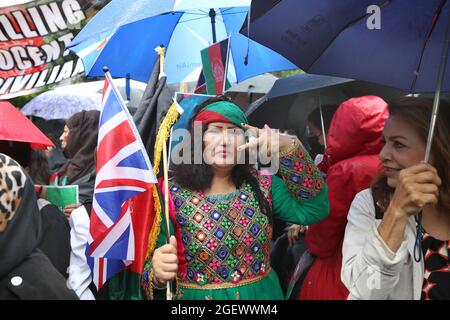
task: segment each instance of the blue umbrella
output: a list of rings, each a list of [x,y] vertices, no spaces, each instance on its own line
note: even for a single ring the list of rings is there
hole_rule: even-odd
[[[78,93],[72,93],[56,90],[52,90],[43,93],[37,96],[27,103],[21,110],[22,113],[28,116],[36,116],[47,120],[62,119],[68,119],[74,114],[83,110],[100,110],[102,94]]]
[[[441,90],[450,91],[450,75],[447,65],[450,40],[450,3],[445,0],[317,0],[253,0],[252,5],[253,15],[250,15],[250,30],[243,30],[244,34],[250,32],[250,37],[282,54],[299,67],[308,72],[369,81],[394,87],[411,92],[435,92],[435,96],[426,152],[425,161],[429,158],[436,117],[439,109],[439,101]]]
[[[80,32],[71,44],[71,49],[82,59],[86,73],[90,76],[103,76],[102,67],[107,66],[114,77],[126,77],[147,83],[157,55],[154,49],[162,44],[167,48],[165,73],[169,84],[197,80],[201,69],[201,60],[200,51],[215,42],[213,36],[219,41],[230,35],[230,51],[229,78],[231,82],[240,81],[267,72],[280,70],[295,69],[296,66],[277,53],[238,33],[247,13],[250,0],[211,0],[207,1],[165,0],[114,0],[100,11]],[[245,64],[247,49],[249,63]]]

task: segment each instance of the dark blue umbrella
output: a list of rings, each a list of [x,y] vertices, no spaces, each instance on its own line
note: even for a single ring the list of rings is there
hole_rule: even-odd
[[[245,34],[249,33],[252,39],[280,53],[307,72],[368,81],[387,85],[411,92],[436,92],[425,160],[429,157],[436,116],[438,111],[441,87],[446,91],[450,91],[450,74],[447,67],[447,62],[450,38],[449,26],[450,4],[447,0],[324,0],[319,1],[311,0],[253,0],[250,21],[250,30],[241,30]]]
[[[284,0],[280,1],[266,0],[253,0],[251,13],[250,38],[280,53],[306,72],[368,81],[391,86],[410,92],[435,92],[440,63],[450,12],[450,2],[443,0],[338,0]],[[379,22],[380,29],[369,29],[372,25],[376,26],[377,17],[367,10],[372,5],[378,5],[380,9]],[[446,91],[450,91],[450,72],[446,72],[443,87]],[[247,29],[242,32],[247,35]]]
[[[257,126],[263,126],[266,122],[269,126],[283,129],[292,128],[300,128],[299,132],[302,133],[307,121],[308,114],[319,106],[327,104],[333,104],[338,105],[350,98],[357,96],[372,95],[376,95],[388,101],[393,98],[406,94],[399,90],[393,88],[364,81],[310,74],[300,74],[289,77],[277,79],[270,91],[266,95],[252,103],[245,112],[250,122]]]

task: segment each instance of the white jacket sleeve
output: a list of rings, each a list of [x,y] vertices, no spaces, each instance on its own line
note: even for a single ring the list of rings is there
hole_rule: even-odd
[[[385,243],[379,234],[377,228],[379,223],[375,218],[375,208],[370,188],[357,194],[351,206],[348,216],[348,222],[346,228],[343,246],[343,257],[341,273],[341,279],[350,292],[349,299],[362,299],[366,300],[375,299],[379,300],[388,298],[393,289],[398,282],[405,261],[408,257],[407,242],[405,239],[396,253],[392,252]]]
[[[90,221],[89,216],[83,205],[73,211],[70,217],[69,221],[71,228],[70,236],[71,248],[69,272],[68,284],[76,293],[81,300],[95,300],[95,297],[88,287],[92,280],[91,271],[87,262],[85,253],[88,240],[89,228]]]

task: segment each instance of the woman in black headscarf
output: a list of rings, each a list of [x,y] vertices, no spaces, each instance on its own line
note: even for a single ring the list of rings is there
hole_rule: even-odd
[[[94,154],[97,143],[99,118],[100,112],[96,110],[92,110],[90,111],[82,111],[73,115],[67,122],[64,128],[64,131],[60,138],[64,154],[69,160],[61,169],[58,174],[61,176],[67,176],[69,184],[74,184],[85,176],[90,174],[95,168]]]
[[[41,219],[32,182],[25,172],[15,161],[4,154],[0,154],[0,279],[0,300],[5,299],[77,299],[76,294],[67,287],[65,279],[55,268],[47,257],[37,248],[41,239]]]
[[[92,199],[95,181],[95,151],[97,143],[100,112],[96,110],[90,111],[82,111],[73,115],[67,122],[64,128],[64,131],[60,138],[64,154],[69,160],[61,169],[57,174],[62,181],[67,180],[68,184],[75,185],[79,185],[79,202],[82,204]],[[71,211],[79,205],[75,206],[69,206],[65,208],[64,213],[69,216]]]

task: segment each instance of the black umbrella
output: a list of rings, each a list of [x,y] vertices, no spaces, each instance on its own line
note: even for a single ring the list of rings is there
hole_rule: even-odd
[[[341,78],[326,76],[307,74],[301,74],[277,80],[272,88],[267,94],[250,105],[246,113],[250,121],[253,125],[260,126],[267,124],[271,127],[282,129],[287,129],[296,128],[301,134],[306,124],[306,119],[310,112],[321,105],[330,104],[339,104],[352,97],[368,95],[376,95],[388,101],[396,97],[404,95],[405,92],[389,87],[372,83]]]

